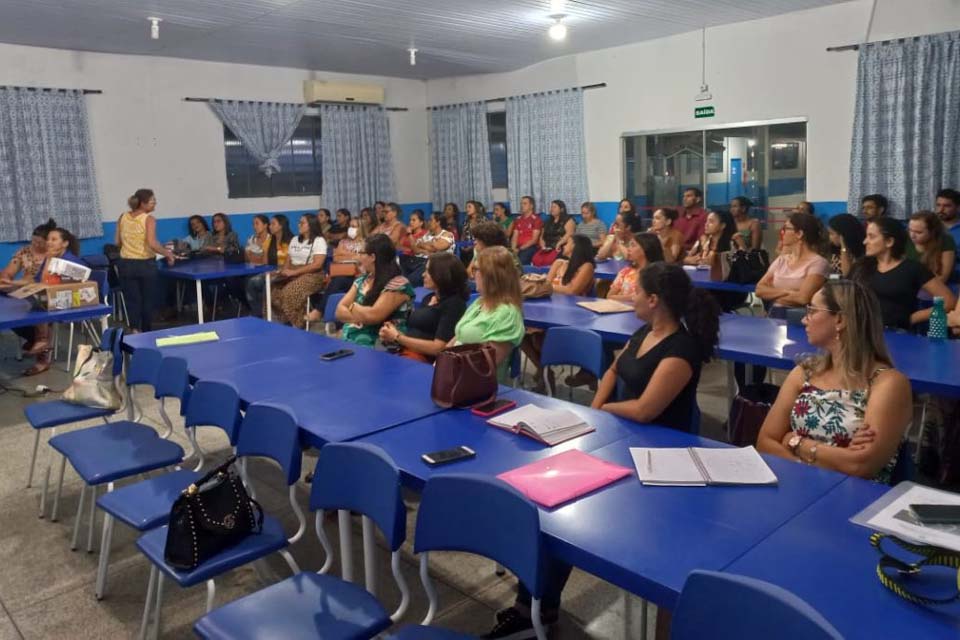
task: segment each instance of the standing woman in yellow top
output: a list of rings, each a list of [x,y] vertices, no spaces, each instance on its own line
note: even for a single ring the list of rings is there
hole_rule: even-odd
[[[152,215],[157,203],[153,190],[140,188],[128,200],[129,211],[123,213],[118,221],[116,233],[116,243],[120,248],[119,270],[128,314],[128,322],[132,331],[150,331],[157,276],[156,254],[164,255],[171,266],[174,260],[172,252],[161,245],[156,238],[156,221]]]

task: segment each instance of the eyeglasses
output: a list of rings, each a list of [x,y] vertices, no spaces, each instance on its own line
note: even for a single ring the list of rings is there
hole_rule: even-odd
[[[815,314],[818,311],[825,311],[832,314],[838,313],[831,309],[823,307],[819,307],[814,305],[809,304],[805,306],[805,314],[808,318]]]
[[[782,231],[795,231],[796,229],[794,227],[786,225],[783,225],[782,229],[784,230]]]

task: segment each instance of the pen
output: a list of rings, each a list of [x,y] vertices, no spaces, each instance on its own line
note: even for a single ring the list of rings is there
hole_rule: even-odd
[[[648,474],[652,474],[652,458],[650,450],[648,449],[646,453],[647,469]]]

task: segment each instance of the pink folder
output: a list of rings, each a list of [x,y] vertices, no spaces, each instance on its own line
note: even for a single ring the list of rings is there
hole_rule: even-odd
[[[511,470],[497,476],[518,490],[534,502],[549,508],[569,501],[614,482],[632,473],[630,469],[607,462],[578,450],[569,450]]]

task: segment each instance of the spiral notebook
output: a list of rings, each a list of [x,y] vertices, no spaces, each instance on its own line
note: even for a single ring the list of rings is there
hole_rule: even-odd
[[[564,409],[558,410],[545,409],[532,404],[528,404],[491,418],[487,422],[496,427],[529,437],[549,446],[553,446],[582,435],[593,432],[595,429],[584,421],[582,417],[572,411]]]
[[[578,450],[569,450],[502,473],[497,476],[518,490],[534,502],[549,508],[569,501],[605,486],[631,474],[631,469],[610,463]]]
[[[643,485],[664,486],[750,485],[768,485],[777,484],[777,477],[756,450],[753,446],[740,448],[629,448],[639,477]]]

